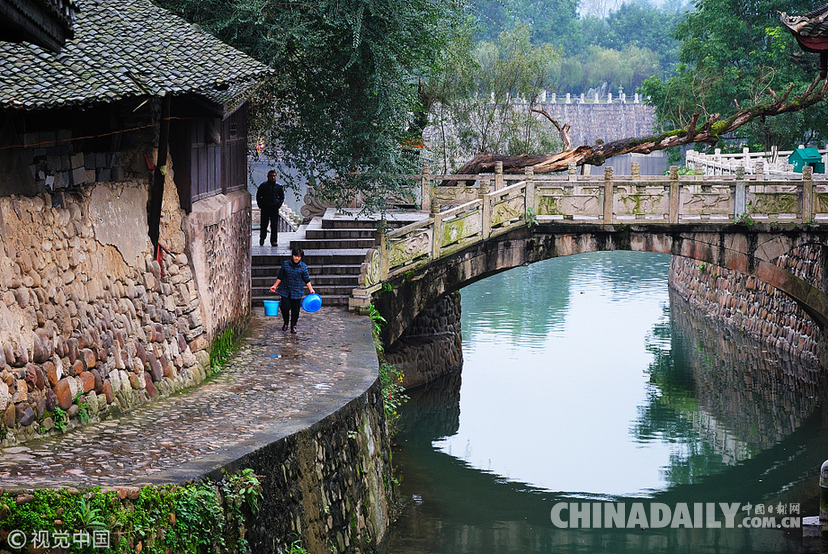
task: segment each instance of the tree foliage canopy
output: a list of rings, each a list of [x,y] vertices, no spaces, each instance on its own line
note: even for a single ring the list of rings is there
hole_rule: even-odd
[[[771,90],[782,92],[793,82],[796,93],[806,88],[818,73],[816,55],[802,52],[795,40],[779,22],[779,10],[801,15],[813,8],[813,3],[800,0],[696,0],[696,11],[687,14],[677,27],[676,38],[681,41],[680,62],[676,75],[665,81],[653,77],[645,82],[641,91],[652,97],[659,118],[666,126],[685,127],[696,112],[700,112],[703,120],[715,113],[727,118],[741,109],[771,101]],[[822,102],[806,110],[792,112],[772,118],[760,118],[741,128],[730,138],[754,148],[768,148],[774,145],[784,148],[795,148],[798,144],[828,140],[828,111]]]
[[[276,75],[256,96],[251,131],[262,143],[265,153],[306,178],[324,199],[345,203],[359,193],[371,208],[381,208],[386,197],[405,190],[405,184],[390,177],[412,171],[415,158],[404,149],[410,139],[409,128],[417,103],[417,78],[432,71],[438,53],[468,12],[463,3],[422,0],[285,0],[276,3],[265,0],[155,0],[160,4],[205,29],[219,38],[276,69]]]

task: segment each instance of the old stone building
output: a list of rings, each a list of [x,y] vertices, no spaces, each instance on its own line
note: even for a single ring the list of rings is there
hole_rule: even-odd
[[[146,0],[78,0],[72,36],[57,53],[31,43],[0,42],[0,435],[4,444],[27,440],[123,409],[202,381],[209,370],[209,347],[214,338],[246,321],[250,304],[250,196],[246,189],[246,100],[270,69]]]

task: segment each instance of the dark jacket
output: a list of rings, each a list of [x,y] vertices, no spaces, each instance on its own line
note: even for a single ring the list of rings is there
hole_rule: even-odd
[[[276,182],[265,181],[258,188],[256,197],[258,208],[275,208],[277,209],[281,207],[284,201],[285,195],[284,189],[282,185]]]
[[[277,276],[281,281],[277,290],[278,294],[283,297],[294,299],[300,299],[303,295],[303,288],[310,280],[308,269],[305,263],[301,261],[297,264],[293,263],[292,259],[284,261]]]

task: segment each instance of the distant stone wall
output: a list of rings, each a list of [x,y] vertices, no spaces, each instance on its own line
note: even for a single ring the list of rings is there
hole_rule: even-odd
[[[645,104],[628,102],[598,103],[587,102],[583,103],[573,100],[573,103],[543,103],[542,105],[550,115],[562,124],[571,125],[570,136],[573,146],[592,145],[599,139],[607,142],[629,137],[646,136],[652,134],[655,123],[654,107]]]
[[[669,281],[670,287],[691,304],[707,313],[709,317],[746,333],[786,353],[815,364],[820,363],[819,328],[792,299],[772,286],[754,277],[735,271],[685,258],[673,256],[671,263]],[[818,288],[824,277],[822,273],[823,246],[815,245],[795,249],[779,258],[777,265],[785,268]]]
[[[422,385],[441,376],[461,369],[463,364],[461,325],[461,301],[459,292],[454,292],[446,295],[422,311],[406,329],[403,335],[385,351],[386,360],[404,373],[403,387],[408,388]]]

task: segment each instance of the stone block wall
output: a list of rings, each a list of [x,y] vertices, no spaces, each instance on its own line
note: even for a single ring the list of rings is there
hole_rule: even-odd
[[[259,511],[246,535],[253,553],[271,554],[287,552],[292,541],[301,538],[304,547],[311,553],[355,553],[376,551],[391,521],[389,502],[393,501],[391,459],[380,384],[378,379],[368,390],[331,415],[310,427],[265,446],[235,462],[227,470],[251,468],[262,477],[263,497]]]
[[[543,107],[557,121],[571,125],[570,137],[574,145],[592,145],[599,139],[606,142],[629,137],[644,136],[652,134],[655,123],[655,113],[652,105],[617,102],[609,103],[574,102],[569,104],[563,103],[543,103]]]
[[[203,320],[194,318],[189,322],[194,329],[204,331],[204,335],[199,339],[199,345],[204,346],[228,328],[246,321],[251,307],[251,196],[245,189],[224,195],[220,194],[194,203],[192,212],[184,218],[183,226],[186,239],[186,251],[193,263],[194,276],[202,306]]]
[[[772,286],[752,276],[717,266],[701,263],[691,259],[673,256],[669,276],[669,286],[692,305],[707,313],[713,319],[742,331],[782,351],[814,364],[820,364],[819,328],[792,299]],[[795,249],[777,259],[777,264],[819,288],[822,281],[822,246],[814,245]]]
[[[708,438],[708,443],[725,456],[726,463],[741,461],[757,451],[767,450],[799,428],[816,409],[820,398],[820,369],[800,357],[771,348],[756,348],[755,337],[747,338],[737,329],[710,318],[707,312],[677,296],[671,289],[671,322],[674,328],[673,337],[681,335],[684,341],[673,341],[672,357],[682,359],[682,364],[691,369],[695,386],[692,393],[697,400],[699,409],[690,416],[695,427]],[[716,352],[716,362],[711,364],[709,356]],[[663,391],[667,397],[677,391]]]
[[[460,370],[463,364],[461,324],[461,301],[459,292],[454,292],[444,296],[423,310],[406,329],[402,336],[384,352],[386,361],[401,370],[404,376],[402,384],[406,389],[422,385],[440,376]]]

